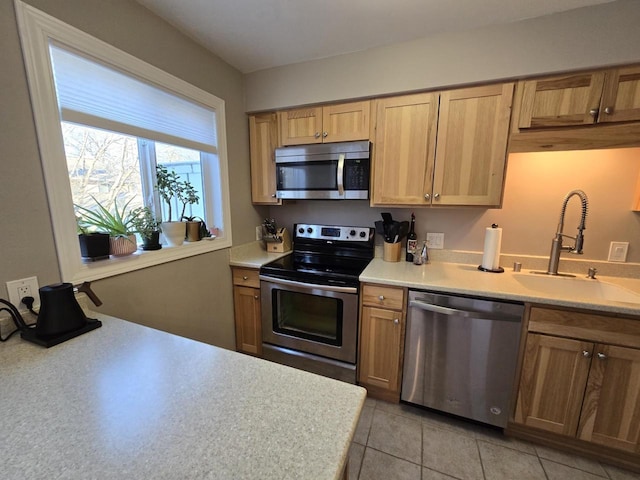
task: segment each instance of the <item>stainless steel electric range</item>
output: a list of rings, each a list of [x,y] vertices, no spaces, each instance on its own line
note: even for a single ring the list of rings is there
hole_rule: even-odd
[[[356,361],[357,353],[359,276],[374,256],[374,229],[367,227],[335,226],[304,224],[295,224],[294,229],[294,245],[292,254],[265,265],[260,270],[263,343],[263,357],[273,361],[352,383],[356,383]]]

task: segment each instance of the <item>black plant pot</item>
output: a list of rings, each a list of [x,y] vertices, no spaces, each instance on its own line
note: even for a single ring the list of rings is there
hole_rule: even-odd
[[[145,250],[157,250],[163,248],[159,241],[159,237],[160,233],[159,231],[154,231],[156,232],[152,232],[150,237],[142,237],[143,242],[142,249]]]
[[[109,234],[103,233],[93,233],[89,234],[78,234],[81,253],[82,257],[91,261],[95,261],[109,258],[110,251]]]

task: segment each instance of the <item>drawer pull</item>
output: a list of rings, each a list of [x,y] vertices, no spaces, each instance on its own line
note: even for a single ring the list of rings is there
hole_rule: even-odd
[[[248,277],[247,276],[243,276],[242,279],[246,281],[247,279],[248,281]]]
[[[383,302],[385,298],[384,295],[379,295],[378,299],[382,302],[382,300]]]

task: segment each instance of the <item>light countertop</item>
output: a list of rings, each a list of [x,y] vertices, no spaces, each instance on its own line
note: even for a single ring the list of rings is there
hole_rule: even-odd
[[[361,282],[398,286],[441,292],[536,303],[597,310],[605,312],[635,315],[640,315],[640,303],[612,302],[600,298],[596,295],[586,298],[567,295],[563,292],[562,283],[558,283],[559,287],[556,293],[544,292],[518,278],[524,276],[539,277],[528,270],[516,273],[506,267],[505,273],[492,273],[479,271],[475,265],[452,263],[433,261],[425,265],[414,265],[409,262],[387,262],[378,257],[372,260],[359,278]],[[640,295],[640,279],[608,277],[597,275],[597,279],[583,281],[600,283],[605,288],[607,283],[625,288],[631,295]],[[533,281],[546,280],[553,282],[566,282],[571,280],[560,277],[549,278],[545,276],[540,276],[544,278]]]
[[[291,252],[280,253],[268,252],[265,247],[263,241],[256,241],[230,248],[230,265],[236,267],[241,267],[258,269],[263,265],[277,259],[290,254]]]
[[[211,479],[338,479],[342,473],[366,393],[359,387],[169,334],[104,315],[94,314],[104,322],[101,328],[49,349],[36,346],[16,337],[0,346],[0,414],[2,479],[168,478]]]

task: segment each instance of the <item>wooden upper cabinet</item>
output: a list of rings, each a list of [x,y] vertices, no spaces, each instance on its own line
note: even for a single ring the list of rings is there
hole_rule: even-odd
[[[597,123],[636,121],[640,120],[640,66],[634,66],[602,71],[579,73],[525,81],[523,85],[522,100],[518,126],[521,129],[589,125]]]
[[[440,98],[440,111],[439,115],[432,199],[432,205],[468,205],[499,206],[501,202],[511,110],[514,87],[514,83],[508,83],[441,92]]]
[[[534,80],[524,81],[520,115],[518,128],[558,127],[594,124],[596,120],[605,76],[604,72],[574,74]]]
[[[249,120],[252,199],[253,204],[282,204],[276,196],[275,148],[279,146],[278,141],[278,128],[277,117],[275,113],[250,115]]]
[[[585,387],[589,373],[593,343],[570,339],[529,333],[527,337],[516,407],[515,422],[564,435],[575,436],[577,431]]]
[[[282,146],[362,140],[369,140],[370,101],[362,101],[349,103],[297,109],[278,112],[281,136],[281,142]]]
[[[578,438],[594,443],[634,453],[640,453],[640,350],[608,345],[596,344],[583,404],[578,434]]]
[[[436,92],[381,99],[376,101],[376,127],[373,163],[373,190],[371,198],[371,205],[428,205],[429,201],[424,195],[430,195],[435,157],[436,130],[439,96]]]
[[[598,122],[615,122],[636,121],[640,120],[640,66],[620,68],[608,71],[603,92]]]

